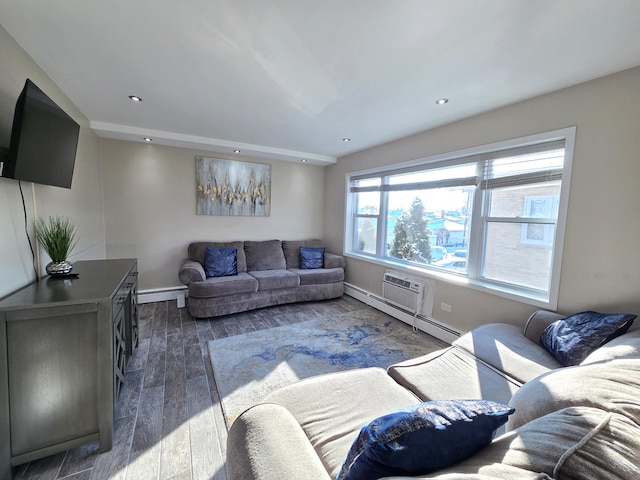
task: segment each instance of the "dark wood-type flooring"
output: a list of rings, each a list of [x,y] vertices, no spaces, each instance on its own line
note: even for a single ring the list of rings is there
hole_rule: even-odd
[[[176,309],[176,301],[141,304],[139,308],[139,345],[129,361],[124,386],[116,413],[113,449],[98,455],[98,444],[93,443],[13,468],[13,480],[47,480],[52,479],[85,480],[90,479],[175,480],[226,480],[224,465],[227,433],[207,349],[207,341],[248,332],[301,322],[315,317],[371,308],[347,296],[338,299],[273,307],[209,320],[194,320],[185,309]]]

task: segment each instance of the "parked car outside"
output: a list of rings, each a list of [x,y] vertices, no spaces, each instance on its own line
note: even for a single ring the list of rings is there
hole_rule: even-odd
[[[445,247],[439,246],[431,246],[431,250],[432,262],[436,262],[441,260],[445,258],[447,254],[447,251]]]
[[[463,258],[450,257],[443,260],[433,263],[433,265],[447,270],[452,270],[457,272],[466,273],[467,269],[467,259]]]

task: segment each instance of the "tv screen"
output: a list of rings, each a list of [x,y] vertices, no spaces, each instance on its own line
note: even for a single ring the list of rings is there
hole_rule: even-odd
[[[10,145],[2,166],[2,176],[42,184],[71,188],[72,179],[80,126],[28,78],[16,104],[11,135]]]

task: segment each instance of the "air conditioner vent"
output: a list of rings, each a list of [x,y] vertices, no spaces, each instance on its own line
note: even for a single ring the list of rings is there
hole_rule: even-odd
[[[424,295],[424,283],[406,276],[392,272],[388,272],[384,274],[382,285],[383,298],[392,303],[407,309],[413,313],[417,313],[421,305]]]

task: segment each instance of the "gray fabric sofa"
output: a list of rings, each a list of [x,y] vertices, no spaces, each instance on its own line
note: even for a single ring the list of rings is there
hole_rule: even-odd
[[[188,258],[179,269],[179,280],[188,287],[188,308],[191,315],[196,318],[205,318],[231,314],[279,304],[330,299],[342,296],[345,260],[342,256],[325,252],[323,268],[303,269],[300,263],[300,247],[322,247],[322,240],[283,241],[277,240],[262,241],[202,242],[191,243],[188,247]],[[207,278],[204,267],[206,247],[217,248],[235,248],[237,253],[237,275],[214,277]]]
[[[227,479],[232,480],[260,480],[281,479],[329,480],[335,478],[360,428],[375,418],[400,408],[428,400],[481,398],[511,404],[515,411],[490,445],[471,457],[444,470],[417,477],[385,477],[399,480],[411,478],[452,480],[527,479],[640,479],[640,328],[633,329],[594,351],[579,366],[563,367],[539,343],[540,334],[547,325],[562,317],[550,312],[539,311],[532,315],[523,328],[502,324],[485,325],[460,337],[448,348],[391,366],[386,371],[378,368],[361,369],[310,378],[272,393],[261,403],[245,411],[230,427],[227,445]]]

